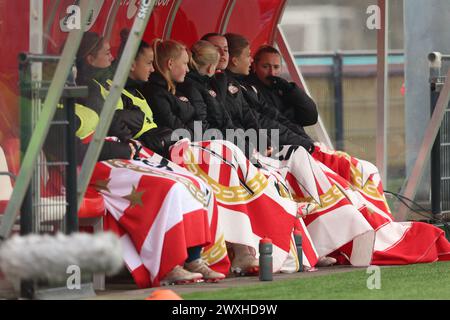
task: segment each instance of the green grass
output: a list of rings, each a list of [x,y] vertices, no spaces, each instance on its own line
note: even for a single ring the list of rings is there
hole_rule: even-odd
[[[450,299],[450,262],[440,262],[436,263],[393,267],[381,267],[381,288],[371,290],[367,289],[367,281],[371,274],[366,273],[366,269],[360,269],[350,272],[330,274],[321,276],[278,281],[256,285],[231,288],[215,291],[193,293],[181,295],[185,299],[218,300],[252,300],[265,299],[290,300],[338,299],[434,299]]]

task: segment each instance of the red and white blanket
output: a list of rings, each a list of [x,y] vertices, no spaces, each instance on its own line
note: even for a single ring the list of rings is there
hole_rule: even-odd
[[[293,237],[293,231],[297,224],[303,231],[303,263],[307,266],[313,266],[317,263],[318,255],[310,241],[308,233],[303,223],[298,221],[297,214],[300,204],[294,201],[284,179],[275,171],[255,167],[237,146],[227,141],[215,141],[192,142],[186,139],[177,142],[171,151],[171,160],[201,178],[211,186],[217,199],[219,215],[219,223],[224,233],[225,241],[248,245],[258,252],[259,239],[267,237],[273,240],[273,271],[293,272],[299,269]]]
[[[144,160],[111,160],[98,163],[93,174],[90,187],[94,188],[102,194],[108,214],[105,220],[105,228],[116,232],[121,238],[125,262],[137,285],[142,288],[158,285],[160,280],[176,265],[182,265],[187,257],[187,247],[204,246],[203,256],[214,270],[227,274],[229,265],[223,234],[217,225],[217,208],[213,194],[206,184],[185,170],[178,172],[168,166],[146,159]]]
[[[201,255],[216,270],[227,274],[229,266],[225,241],[248,245],[257,252],[260,238],[268,237],[273,240],[274,271],[292,272],[299,269],[292,231],[299,228],[303,235],[303,264],[313,267],[320,256],[333,255],[341,263],[348,263],[357,266],[427,262],[450,259],[450,245],[439,228],[420,222],[395,222],[386,203],[377,169],[370,163],[353,158],[344,153],[324,150],[318,147],[312,156],[300,147],[286,146],[273,159],[256,154],[260,165],[254,166],[234,144],[224,141],[191,142],[182,139],[173,146],[170,161],[148,151],[142,155],[147,160],[137,161],[106,161],[98,164],[91,181],[93,186],[103,194],[110,215],[107,219],[107,227],[117,231],[122,237],[128,266],[139,286],[144,287],[155,285],[174,266],[186,260],[186,247],[208,244]]]
[[[330,151],[318,146],[311,157],[302,147],[283,147],[277,156],[280,161],[267,158],[260,158],[269,166],[278,171],[286,180],[297,201],[312,203],[316,206],[304,220],[318,254],[335,256],[342,263],[363,266],[371,264],[378,265],[409,264],[450,259],[450,244],[441,229],[429,224],[418,222],[395,222],[384,197],[383,189],[377,168],[371,163],[354,158],[343,152]]]

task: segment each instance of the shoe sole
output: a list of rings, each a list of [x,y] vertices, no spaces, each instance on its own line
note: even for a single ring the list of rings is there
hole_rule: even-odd
[[[238,267],[233,268],[232,266],[231,271],[233,274],[240,276],[255,276],[259,274],[259,267],[251,267],[245,270],[245,271]]]
[[[226,279],[224,278],[220,277],[222,278],[217,278],[203,279],[205,283],[218,283],[220,281]]]
[[[328,260],[330,261],[326,261],[318,262],[316,265],[316,267],[327,267],[332,266],[337,263],[336,262],[335,260],[333,261],[332,261]]]
[[[198,279],[184,280],[171,281],[169,282],[165,281],[161,281],[160,284],[162,286],[179,285],[185,285],[189,284],[205,282],[203,278],[196,278]]]
[[[314,267],[304,267],[303,272],[314,272],[318,271],[318,268]]]

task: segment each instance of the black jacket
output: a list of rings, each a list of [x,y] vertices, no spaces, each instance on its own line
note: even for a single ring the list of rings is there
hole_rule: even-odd
[[[265,134],[259,129],[262,129],[259,122],[257,113],[252,110],[246,101],[239,85],[228,77],[227,73],[218,73],[213,78],[211,82],[211,86],[217,94],[217,99],[224,108],[227,119],[225,129],[233,129],[233,137],[225,135],[226,138],[240,147],[243,151],[247,158],[251,158],[255,149],[262,153],[266,152],[267,148],[271,146],[270,134]],[[256,140],[252,142],[247,134],[250,129],[255,130],[256,135]]]
[[[227,72],[218,74],[215,76],[212,83],[217,90],[219,96],[235,128],[240,128],[244,130],[253,129],[257,130],[261,129],[257,114],[250,107],[244,98],[242,90],[237,81],[235,81]]]
[[[77,85],[86,85],[88,88],[88,97],[79,99],[79,102],[83,105],[92,109],[100,116],[102,110],[105,102],[105,98],[102,93],[102,88],[109,91],[109,84],[106,82],[113,77],[113,69],[109,68],[101,69],[86,65],[85,65],[78,71],[77,80]],[[132,111],[124,110],[116,110],[107,135],[118,137],[123,142],[128,142],[133,136],[132,131],[125,120],[135,118],[131,115]],[[143,114],[140,114],[141,119],[136,121],[143,121]]]
[[[158,127],[150,129],[144,132],[137,138],[144,146],[161,155],[164,157],[168,157],[169,148],[171,144],[171,138],[172,130],[166,127],[158,126]],[[150,123],[152,120],[146,117],[144,112],[137,106],[133,102],[131,98],[124,94],[122,94],[123,110],[120,121],[123,121],[134,137],[139,132],[140,132],[144,124],[143,122],[146,121]],[[141,99],[144,98],[142,93],[145,82],[138,81],[128,78],[124,89],[128,91],[131,95],[135,96]],[[152,111],[154,110],[149,106]]]
[[[203,130],[212,129],[218,129],[224,136],[227,129],[237,129],[234,125],[221,99],[220,99],[218,90],[212,78],[206,75],[201,75],[196,71],[192,71],[188,73],[184,82],[177,85],[177,89],[187,97],[195,108],[198,119],[202,121]]]
[[[110,68],[104,69],[95,68],[84,64],[82,67],[78,69],[78,73],[76,81],[78,85],[86,85],[88,88],[88,97],[77,99],[79,103],[95,111],[99,117],[105,101],[101,93],[98,83],[99,83],[107,87],[106,80],[112,78],[112,71]],[[128,129],[125,128],[124,125],[117,121],[113,122],[108,133],[110,135],[119,137],[123,142],[105,141],[98,160],[101,161],[111,159],[129,159],[131,154],[131,149],[127,142],[131,135]],[[78,155],[77,159],[80,164],[87,150],[88,144],[83,143],[80,139],[77,138],[77,145]],[[56,128],[53,129],[53,134],[49,134],[49,139],[52,140],[51,136],[61,140],[63,133]],[[54,118],[63,117],[63,110],[57,112]],[[76,128],[78,128],[81,124],[80,120],[76,117]]]
[[[281,124],[296,134],[299,135],[302,141],[300,144],[308,150],[312,150],[313,141],[305,131],[301,125],[297,124],[293,116],[289,118],[284,114],[278,108],[273,105],[271,100],[266,99],[264,95],[261,94],[257,87],[250,82],[248,77],[242,77],[238,79],[244,88],[245,93],[245,97],[251,106],[252,105],[260,114],[264,114],[267,118],[267,116]],[[317,120],[317,113],[316,111],[315,116],[315,120]],[[314,105],[315,110],[315,103],[311,100]],[[286,82],[290,87],[290,85],[286,80]],[[312,119],[314,116],[311,116]]]
[[[67,127],[59,125],[52,125],[46,138],[43,149],[48,161],[54,161],[58,162],[67,161],[65,154],[61,150],[66,141],[67,133],[66,131]],[[111,141],[105,141],[99,156],[98,161],[102,161],[112,159],[130,159],[131,153],[130,146],[126,143]],[[87,142],[81,140],[80,138],[76,137],[75,144],[77,158],[76,159],[77,165],[81,165],[83,161],[89,145]],[[66,113],[64,109],[60,109],[58,108],[55,113],[54,120],[62,121],[66,120]],[[78,130],[81,124],[80,118],[76,117],[75,130]]]
[[[200,75],[197,71],[192,71],[187,74],[185,81],[181,84],[177,85],[177,90],[184,93],[189,99],[193,106],[195,107],[198,118],[202,121],[202,125],[204,132],[208,129],[208,133],[205,139],[223,139],[228,140],[241,148],[245,155],[250,158],[253,152],[256,147],[257,141],[252,141],[250,137],[246,137],[243,131],[244,128],[242,123],[235,125],[232,120],[230,115],[229,110],[226,106],[226,93],[224,88],[219,88],[219,83],[216,77],[212,77]],[[256,123],[256,118],[252,117],[251,113],[247,113],[249,116],[248,121]],[[240,113],[239,120],[245,118],[241,115],[245,112],[236,111]],[[262,137],[268,142],[267,136]],[[248,127],[249,129],[252,125],[251,123]],[[259,137],[254,138],[259,139]]]
[[[143,125],[144,121],[146,121],[145,115],[139,107],[135,106],[132,100],[126,95],[122,94],[121,97],[123,105],[123,110],[116,110],[115,115],[116,119],[124,122],[127,127],[130,131],[132,136],[135,136],[141,129]],[[143,82],[136,81],[130,78],[128,78],[124,88],[126,90],[133,95],[139,97],[140,95],[139,91],[142,90]]]
[[[279,78],[279,84],[275,82],[274,85],[268,86],[261,81],[259,79],[255,74],[252,74],[245,79],[246,84],[253,86],[257,90],[259,95],[265,100],[270,107],[276,109],[293,122],[303,127],[316,124],[318,119],[318,112],[315,102],[308,96],[304,90],[300,88],[294,83]]]
[[[180,129],[184,129],[188,131],[191,136],[192,140],[194,140],[194,121],[199,119],[197,116],[196,111],[187,98],[180,92],[177,92],[175,96],[169,91],[167,83],[163,76],[157,72],[151,74],[148,82],[144,86],[142,93],[148,102],[154,114],[154,120],[158,127],[160,126],[169,128],[173,130]]]
[[[270,130],[279,130],[279,145],[299,145],[308,150],[312,150],[313,142],[307,135],[303,135],[297,126],[288,121],[280,112],[271,108],[260,101],[255,91],[250,87],[248,87],[244,81],[244,76],[235,74],[227,70],[226,74],[228,78],[228,83],[234,87],[238,87],[242,91],[242,95],[244,102],[256,117],[260,129],[267,129],[270,137]]]

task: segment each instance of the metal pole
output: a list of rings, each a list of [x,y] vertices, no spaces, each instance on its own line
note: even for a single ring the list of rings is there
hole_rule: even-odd
[[[293,80],[298,86],[302,87],[309,96],[311,96],[301,73],[296,63],[285,37],[280,25],[278,25],[277,28],[275,40],[286,63],[290,74]],[[323,143],[330,149],[334,149],[331,141],[319,113],[317,124],[314,126],[318,139]]]
[[[19,62],[21,96],[20,100],[21,116],[21,133],[20,140],[21,162],[31,139],[34,122],[34,116],[40,107],[40,103],[36,106],[33,102],[41,101],[37,99],[33,99],[32,95],[24,94],[25,90],[31,93],[37,89],[36,86],[39,86],[42,79],[42,63],[30,62],[32,63],[23,63]],[[29,49],[30,53],[41,54],[43,49],[42,38],[43,3],[38,0],[30,0],[29,27]],[[23,236],[32,233],[33,229],[33,197],[31,184],[29,184],[25,191],[22,203],[21,202],[20,233]],[[20,293],[22,297],[31,299],[34,293],[34,285],[33,281],[21,279],[20,284]],[[30,181],[33,174],[36,178],[36,171],[30,172]]]
[[[76,129],[75,101],[74,98],[68,98],[65,105],[66,117],[68,123],[66,133],[66,153],[67,157],[66,176],[66,195],[67,209],[65,217],[66,221],[66,233],[68,234],[79,231],[78,222],[77,199],[77,166],[76,137],[75,133]]]
[[[173,25],[176,15],[181,4],[182,0],[174,0],[174,3],[173,3],[165,26],[163,32],[163,39],[170,39]]]
[[[27,195],[22,205],[21,218],[21,227],[31,232],[37,229],[35,217],[39,214],[39,208],[33,208],[33,203],[39,203],[40,199],[41,189],[40,178],[42,174],[42,167],[36,162],[34,171],[32,175],[31,182],[28,187]],[[30,0],[30,22],[29,31],[30,37],[29,42],[30,53],[35,54],[43,54],[43,15],[43,2],[38,0]],[[35,93],[42,88],[42,71],[43,63],[36,61],[31,61],[30,65],[31,69],[31,108],[25,111],[31,113],[30,133],[34,130],[42,110],[42,99]],[[24,155],[28,147],[29,139],[21,142],[22,146],[24,146],[22,155]],[[31,223],[31,226],[25,226],[25,223]],[[24,224],[22,220],[27,220]]]
[[[82,168],[79,176],[77,196],[77,212],[82,201],[102,148],[104,141],[113,118],[117,102],[120,98],[134,58],[136,54],[138,47],[144,33],[156,0],[149,1],[141,1],[141,5],[136,17],[122,55],[119,62],[108,97],[107,97],[101,112],[99,122],[82,164]]]
[[[25,153],[32,135],[33,120],[32,113],[32,98],[31,69],[29,63],[19,63],[20,102],[20,145],[21,163],[23,160],[23,156]],[[20,235],[25,235],[31,233],[33,224],[32,217],[32,205],[33,201],[32,196],[32,189],[30,185],[26,191],[24,198],[21,205],[20,230]]]
[[[445,114],[450,98],[450,69],[449,69],[443,89],[439,97],[434,111],[426,129],[422,143],[418,153],[418,155],[410,175],[407,179],[406,187],[404,189],[403,195],[410,199],[414,199],[421,179],[423,175],[424,168],[427,160],[430,155],[433,143],[435,140]],[[403,221],[407,215],[408,210],[405,206],[400,206],[397,213],[396,220]]]
[[[108,15],[107,22],[104,28],[103,34],[105,38],[109,41],[111,37],[111,33],[112,33],[115,22],[117,14],[121,5],[121,2],[117,1],[112,4]]]
[[[380,7],[381,15],[381,27],[377,32],[377,119],[376,142],[376,164],[379,170],[383,184],[386,185],[387,173],[387,154],[386,150],[387,142],[387,113],[389,101],[388,98],[388,43],[389,35],[388,30],[389,26],[388,22],[389,12],[388,8],[389,4],[389,0],[378,0],[378,6]]]
[[[222,16],[219,28],[219,32],[220,34],[224,34],[226,33],[230,18],[236,3],[236,0],[229,0]]]
[[[39,120],[35,128],[21,166],[21,168],[12,194],[7,206],[0,228],[0,240],[4,240],[9,236],[17,216],[33,173],[34,167],[44,143],[46,137],[65,83],[71,69],[88,20],[88,15],[83,15],[83,20],[81,30],[72,30],[69,35],[63,51],[61,59],[56,69],[54,77],[50,85]],[[92,8],[93,2],[88,0],[81,0],[81,6],[82,12],[89,12]]]
[[[18,57],[20,65],[21,64],[37,62],[58,62],[61,58],[60,56],[52,55],[35,54],[31,53],[27,53],[21,52]]]
[[[51,28],[53,24],[56,14],[62,0],[52,0],[53,3],[49,13],[46,19],[45,34],[50,34],[51,32]],[[49,38],[45,36],[43,47],[43,52],[47,52],[48,42],[49,44]]]
[[[433,214],[441,214],[441,163],[440,158],[441,157],[440,150],[441,146],[440,131],[439,129],[431,151],[431,210]],[[439,77],[433,77],[434,71],[438,71],[430,68],[430,114],[432,115],[434,111],[439,97],[440,85],[437,81],[440,81]]]
[[[30,0],[30,8],[29,43],[29,52],[36,54],[42,54],[43,52],[43,1],[39,0]],[[32,69],[32,81],[42,81],[42,63],[32,63],[31,67]]]
[[[341,53],[337,52],[333,55],[333,74],[334,90],[335,130],[335,138],[336,146],[337,150],[344,150],[344,128],[343,121],[344,117],[343,102],[343,90],[342,86],[343,76],[343,58]]]

